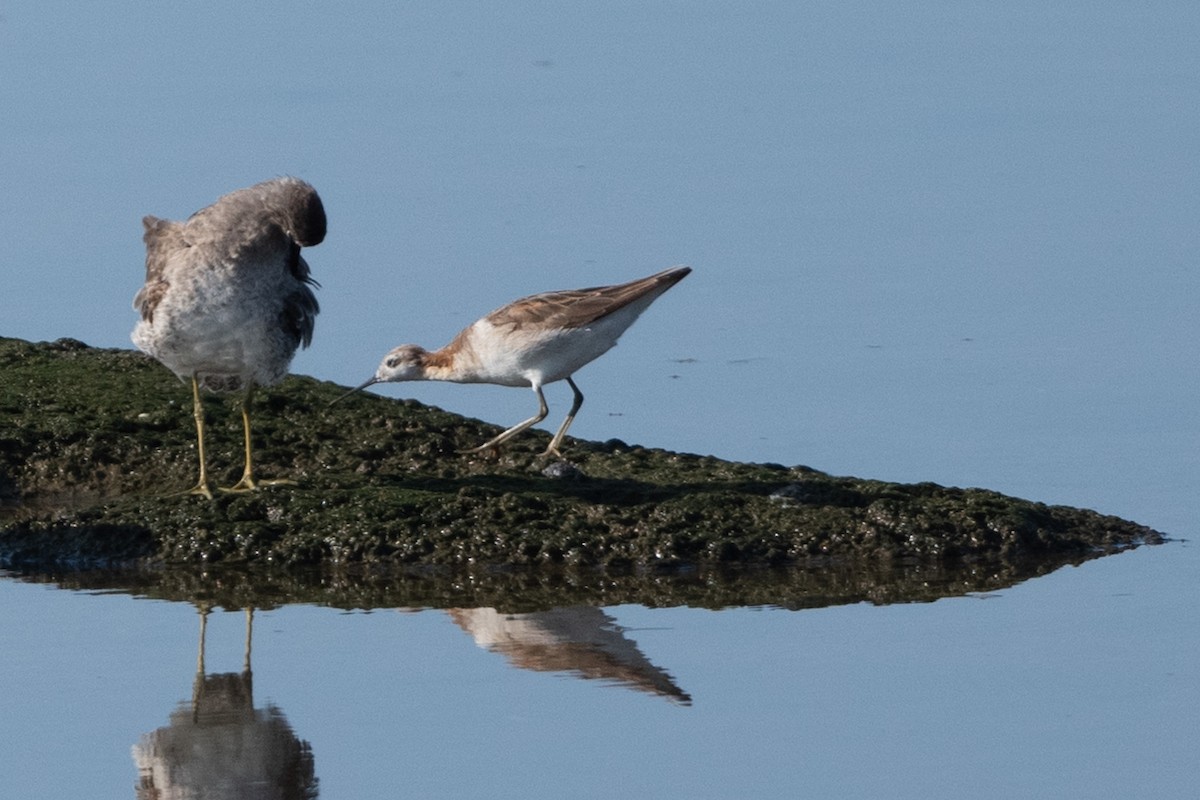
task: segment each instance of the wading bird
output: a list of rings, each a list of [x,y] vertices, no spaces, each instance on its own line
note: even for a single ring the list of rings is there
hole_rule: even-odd
[[[297,347],[310,344],[318,308],[308,265],[300,255],[301,247],[319,244],[326,235],[326,218],[322,202],[313,187],[297,178],[281,177],[229,193],[182,222],[145,217],[146,280],[132,304],[141,317],[131,336],[138,348],[161,362],[182,380],[191,382],[199,456],[199,480],[190,493],[213,497],[206,466],[204,420],[199,390],[242,392],[241,409],[245,439],[244,471],[240,482],[223,491],[249,491],[261,484],[286,483],[290,481],[257,481],[254,476],[248,407],[255,387],[275,384],[285,376]]]
[[[634,281],[617,285],[542,293],[519,299],[494,311],[462,330],[449,344],[433,352],[412,344],[400,345],[386,354],[373,377],[346,393],[342,398],[376,383],[424,380],[493,384],[532,388],[538,398],[539,412],[479,446],[462,452],[475,453],[495,448],[542,420],[549,414],[542,386],[565,379],[575,395],[570,411],[543,454],[560,456],[559,447],[584,398],[571,375],[613,347],[621,335],[653,301],[691,272],[690,267],[680,266]]]

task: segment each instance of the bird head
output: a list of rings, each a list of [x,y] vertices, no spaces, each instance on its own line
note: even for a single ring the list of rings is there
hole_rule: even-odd
[[[424,348],[412,344],[399,346],[389,351],[380,364],[374,376],[335,399],[330,405],[338,402],[348,396],[377,383],[417,380],[422,377],[423,359],[428,354]]]
[[[373,382],[398,382],[422,379],[424,360],[428,352],[423,348],[417,345],[407,344],[394,348],[386,354],[376,371]]]

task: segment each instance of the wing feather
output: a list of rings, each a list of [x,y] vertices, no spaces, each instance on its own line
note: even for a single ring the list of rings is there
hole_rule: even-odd
[[[532,325],[540,327],[565,329],[585,327],[599,319],[615,312],[649,293],[665,291],[691,271],[689,267],[676,267],[648,277],[622,284],[542,293],[523,298],[494,311],[485,318],[491,325],[518,328]]]

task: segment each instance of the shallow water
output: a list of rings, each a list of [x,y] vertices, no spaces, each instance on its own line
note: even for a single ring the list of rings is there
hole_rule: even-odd
[[[246,612],[224,608],[207,613],[202,684],[196,683],[201,616],[195,605],[114,591],[66,589],[14,579],[1,580],[0,670],[11,688],[0,699],[7,794],[16,797],[131,797],[142,774],[162,788],[202,775],[210,788],[239,775],[276,775],[306,747],[321,797],[408,794],[451,797],[1012,796],[1186,796],[1194,785],[1197,688],[1194,592],[1181,586],[1198,565],[1194,547],[1170,543],[1096,560],[1006,588],[922,603],[822,605],[792,611],[771,605],[713,608],[627,604],[535,610],[396,607],[345,609],[307,603],[255,610],[248,653]],[[208,576],[209,593],[220,593],[219,579]],[[447,584],[448,597],[467,590]]]
[[[647,598],[586,603],[593,646],[641,653],[654,691],[581,669],[541,670],[529,649],[503,648],[502,615],[536,613],[499,594],[456,616],[426,594],[414,608],[359,611],[273,599],[253,615],[253,709],[275,709],[310,750],[321,796],[572,797],[1192,797],[1200,780],[1200,558],[1188,540],[1200,529],[1195,297],[1200,296],[1196,132],[1200,127],[1200,8],[1162,3],[1151,14],[1127,4],[611,3],[595,9],[519,3],[419,7],[388,3],[278,10],[221,1],[188,10],[146,5],[9,2],[0,17],[0,147],[3,335],[126,347],[142,272],[141,215],[181,218],[231,189],[282,173],[316,184],[331,215],[329,240],[305,254],[322,286],[314,346],[297,357],[293,371],[355,385],[400,341],[440,344],[481,313],[528,292],[630,279],[682,261],[696,271],[655,305],[612,352],[578,374],[587,399],[572,434],[891,480],[974,486],[1116,514],[1162,530],[1178,540],[948,599],[878,605],[850,592],[834,603],[703,608]],[[79,585],[63,575],[64,587],[0,578],[0,794],[17,797],[132,797],[139,779],[132,749],[192,702],[200,615],[186,597]],[[533,412],[530,393],[493,387],[406,385],[379,389],[509,425]],[[205,671],[238,676],[244,664],[244,613],[233,599],[208,616]],[[518,619],[551,649],[561,628]],[[550,386],[551,430],[570,393]]]

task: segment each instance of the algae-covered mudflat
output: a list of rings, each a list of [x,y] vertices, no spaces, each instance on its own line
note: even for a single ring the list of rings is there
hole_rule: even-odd
[[[157,363],[134,351],[92,348],[71,339],[42,344],[4,338],[0,342],[0,499],[3,503],[0,548],[5,563],[248,562],[269,564],[378,563],[388,564],[666,566],[723,562],[781,564],[832,558],[933,560],[1100,553],[1163,540],[1160,534],[1142,525],[1082,509],[1040,504],[989,491],[831,476],[806,466],[742,463],[642,447],[614,440],[602,443],[568,439],[567,462],[540,457],[549,435],[529,431],[496,456],[459,454],[499,429],[411,401],[398,401],[362,393],[331,406],[344,387],[298,375],[256,395],[254,408],[256,461],[262,478],[285,477],[297,482],[245,494],[220,494],[213,500],[175,493],[195,482],[196,452],[188,389]],[[212,395],[205,400],[209,427],[209,464],[220,484],[232,484],[242,467],[240,418],[230,398]]]

